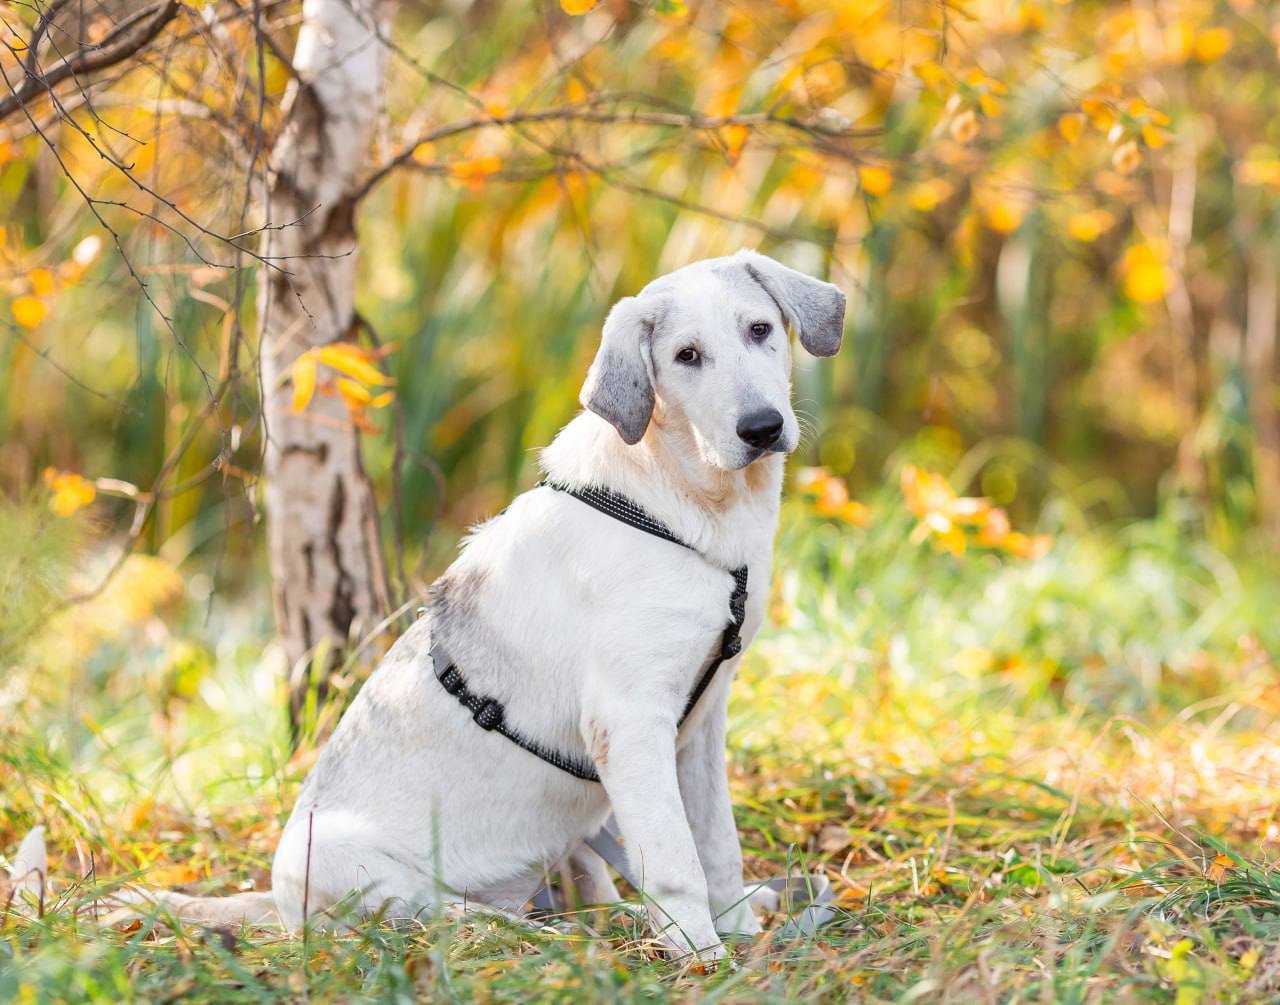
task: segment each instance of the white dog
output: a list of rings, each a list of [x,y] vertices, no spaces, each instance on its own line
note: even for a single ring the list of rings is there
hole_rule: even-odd
[[[845,298],[841,291],[745,249],[735,256],[692,263],[613,307],[580,398],[587,410],[570,422],[541,455],[547,480],[474,531],[456,561],[433,587],[425,615],[397,642],[347,711],[303,787],[274,858],[273,891],[222,898],[162,897],[181,916],[210,923],[265,920],[277,914],[288,926],[343,906],[400,918],[452,901],[520,912],[551,867],[568,861],[588,902],[617,898],[603,862],[584,843],[614,813],[655,931],[676,952],[717,960],[725,953],[718,934],[760,931],[746,897],[724,758],[726,702],[737,659],[728,637],[750,641],[764,617],[785,455],[798,445],[798,425],[790,404],[790,326],[809,353],[831,357],[841,343]],[[665,527],[675,542],[600,512],[601,500]],[[686,708],[709,666],[716,671],[690,710]],[[746,569],[745,611],[732,571]],[[572,489],[604,490],[584,502]]]

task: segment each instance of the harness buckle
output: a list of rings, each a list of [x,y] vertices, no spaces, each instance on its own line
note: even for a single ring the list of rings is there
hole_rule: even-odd
[[[474,712],[474,719],[476,723],[486,730],[492,730],[502,723],[504,716],[504,710],[501,703],[492,698],[485,698]]]

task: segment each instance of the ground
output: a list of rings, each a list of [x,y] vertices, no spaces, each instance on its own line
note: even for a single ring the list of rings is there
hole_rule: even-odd
[[[751,649],[733,696],[730,748],[737,811],[751,875],[823,870],[834,882],[842,915],[812,938],[780,939],[774,917],[765,936],[736,947],[736,966],[705,973],[661,959],[624,911],[588,910],[541,929],[486,918],[438,919],[408,931],[370,923],[353,935],[221,933],[134,923],[105,928],[93,923],[95,897],[125,878],[213,893],[266,886],[271,852],[309,756],[285,757],[271,628],[253,591],[222,603],[207,574],[180,575],[156,559],[130,563],[118,584],[35,640],[0,691],[0,853],[11,854],[30,825],[47,823],[56,893],[38,914],[10,909],[0,921],[0,1000],[491,1000],[954,1001],[958,1002],[1273,1001],[1280,995],[1280,799],[1280,687],[1271,619],[1278,588],[1269,563],[1225,556],[1163,519],[1103,531],[1042,519],[1053,546],[1030,557],[919,539],[915,515],[887,496],[865,514],[829,515],[802,498],[787,503],[769,626]]]

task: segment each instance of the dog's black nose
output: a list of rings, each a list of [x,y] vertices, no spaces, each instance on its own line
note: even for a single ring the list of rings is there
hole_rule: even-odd
[[[772,446],[780,437],[783,427],[783,417],[776,409],[767,408],[748,414],[740,419],[737,426],[737,433],[744,442],[753,447],[764,449]]]

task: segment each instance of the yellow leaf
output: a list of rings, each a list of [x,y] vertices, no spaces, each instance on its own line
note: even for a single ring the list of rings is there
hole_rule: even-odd
[[[361,384],[348,378],[336,378],[335,385],[339,395],[350,408],[357,410],[367,407],[373,398],[371,392]]]
[[[486,155],[475,158],[462,160],[450,164],[449,169],[450,177],[454,180],[462,183],[473,189],[483,188],[487,178],[501,169],[501,159],[495,155]]]
[[[1083,113],[1069,113],[1062,116],[1058,122],[1058,130],[1061,136],[1069,143],[1074,145],[1082,135],[1086,120]]]
[[[1196,36],[1193,49],[1195,57],[1200,63],[1209,63],[1218,60],[1230,50],[1233,44],[1233,35],[1229,28],[1217,27],[1207,29]]]
[[[596,0],[560,0],[560,6],[566,13],[572,16],[580,16],[585,14],[595,7]]]
[[[24,328],[33,329],[40,325],[47,315],[47,305],[37,297],[24,295],[15,298],[10,306],[14,318],[18,325]]]
[[[923,212],[930,212],[952,195],[953,189],[950,183],[940,178],[935,178],[918,184],[912,188],[907,197],[908,204],[914,209]]]
[[[1154,124],[1146,124],[1141,129],[1141,135],[1146,146],[1152,149],[1158,149],[1162,148],[1166,145],[1169,135],[1165,130]]]
[[[126,809],[123,823],[126,831],[132,833],[141,830],[145,825],[150,817],[154,802],[152,798],[148,797]]]
[[[1225,854],[1218,854],[1209,867],[1207,874],[1208,879],[1214,883],[1220,883],[1226,876],[1230,872],[1235,868],[1235,861],[1229,856]]]
[[[414,149],[412,155],[414,161],[419,164],[428,165],[434,162],[436,153],[434,144],[429,142],[425,142],[417,145]]]
[[[1273,187],[1280,188],[1280,160],[1272,157],[1259,157],[1246,160],[1239,163],[1235,173],[1238,181],[1246,185],[1268,185]]]
[[[941,66],[932,60],[924,60],[913,68],[915,73],[925,85],[932,89],[938,89],[949,80],[949,75]]]
[[[722,138],[725,144],[726,152],[731,161],[736,162],[740,156],[750,135],[750,127],[742,124],[734,124],[726,127],[722,130]]]
[[[1130,247],[1122,258],[1120,265],[1126,295],[1138,303],[1153,303],[1162,299],[1168,287],[1168,270],[1165,263],[1164,249],[1152,241]]]
[[[487,114],[496,119],[504,118],[512,113],[510,106],[500,100],[492,100],[485,103],[485,110]]]
[[[314,351],[308,351],[299,355],[294,361],[291,368],[291,380],[293,387],[292,411],[296,414],[301,413],[307,406],[315,392],[317,372],[316,362]]]
[[[30,271],[28,278],[34,295],[41,297],[49,295],[54,289],[54,279],[52,274],[47,268],[39,267]]]
[[[368,386],[391,386],[394,381],[368,362],[370,354],[350,343],[334,343],[314,350],[320,362]]]
[[[390,404],[395,398],[395,390],[388,390],[372,397],[368,403],[368,407],[376,409],[384,407]]]
[[[989,118],[994,118],[999,117],[1002,111],[1001,101],[992,94],[987,92],[979,96],[979,104],[984,114]]]
[[[1072,215],[1067,221],[1067,232],[1072,239],[1085,243],[1091,243],[1114,225],[1115,219],[1111,213],[1103,209],[1093,209]]]
[[[733,115],[737,110],[741,91],[741,87],[732,87],[720,91],[713,95],[706,103],[705,112],[708,117],[721,118]]]
[[[60,517],[69,517],[82,508],[91,504],[96,497],[96,488],[94,483],[75,473],[58,471],[52,468],[46,468],[43,473],[43,479],[52,492],[49,504],[50,510]]]
[[[186,884],[194,882],[200,878],[200,871],[188,864],[176,864],[158,866],[147,870],[145,878],[148,884],[160,886],[169,886]]]
[[[1029,4],[1024,4],[1019,10],[1015,24],[1018,30],[1025,33],[1035,32],[1043,29],[1046,23],[1046,15],[1043,9]]]
[[[860,182],[863,189],[867,194],[876,197],[882,196],[889,192],[893,183],[893,177],[890,171],[885,167],[876,165],[868,165],[859,168],[858,173]]]
[[[1081,100],[1081,108],[1084,114],[1088,116],[1095,128],[1105,131],[1115,123],[1115,113],[1104,98],[1088,97]]]
[[[983,218],[988,227],[999,233],[1011,233],[1019,227],[1023,219],[1024,213],[1024,206],[1006,197],[993,196],[983,201]]]

